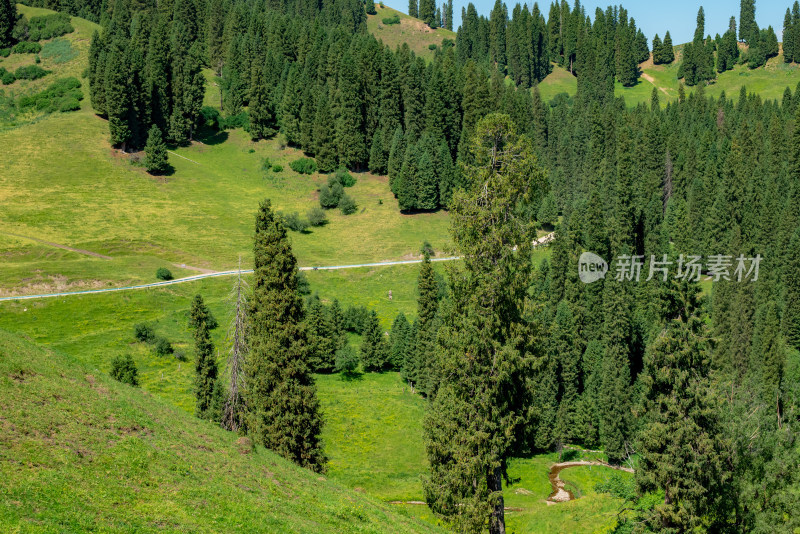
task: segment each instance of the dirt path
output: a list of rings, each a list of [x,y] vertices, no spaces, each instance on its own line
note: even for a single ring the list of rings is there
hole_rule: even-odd
[[[548,505],[562,502],[566,502],[575,499],[574,494],[565,488],[566,484],[559,476],[561,471],[568,468],[580,466],[598,466],[605,467],[632,473],[635,471],[631,468],[611,465],[606,463],[594,461],[572,461],[552,464],[549,476],[552,489],[552,493],[547,500]]]
[[[656,86],[655,80],[653,77],[648,74],[642,71],[641,76],[643,78],[659,89],[661,92],[668,96],[669,96],[668,92],[664,88]]]
[[[7,235],[24,239],[29,240],[57,248],[74,252],[85,255],[108,260],[114,259],[112,257],[83,249],[80,249],[48,241],[33,237],[7,232],[1,232]]]

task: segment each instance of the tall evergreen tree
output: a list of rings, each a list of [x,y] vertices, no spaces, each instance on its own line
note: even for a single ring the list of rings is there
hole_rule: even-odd
[[[297,263],[280,217],[273,213],[270,200],[261,203],[256,217],[254,245],[254,283],[250,312],[251,324],[250,351],[245,370],[246,383],[247,427],[255,441],[302,466],[317,471],[324,471],[326,460],[321,444],[320,435],[323,423],[313,377],[308,367],[308,342],[303,320],[303,307],[297,288]]]
[[[418,18],[425,22],[428,26],[432,27],[436,27],[435,21],[436,9],[436,5],[435,0],[419,0],[419,11]]]
[[[418,277],[417,332],[415,351],[416,378],[417,382],[414,386],[421,392],[427,395],[432,395],[436,386],[434,373],[436,340],[438,325],[436,319],[438,308],[438,286],[428,250],[423,250],[423,259]]]
[[[336,88],[334,113],[335,119],[335,144],[338,155],[339,164],[345,167],[350,168],[361,165],[367,158],[368,154],[364,136],[364,123],[363,106],[364,102],[356,64],[352,56],[347,51],[342,57],[339,64],[339,74]]]
[[[373,309],[366,320],[363,336],[363,340],[360,351],[361,362],[365,371],[382,371],[388,368],[390,364],[390,359],[389,348],[376,313]]]
[[[791,261],[787,266],[784,277],[784,285],[785,289],[783,318],[782,321],[782,330],[786,340],[795,349],[800,350],[800,264],[796,261]],[[790,242],[789,250],[797,251],[800,246],[800,228],[794,234]]]
[[[306,320],[308,327],[309,357],[309,367],[315,372],[325,373],[333,371],[335,366],[335,352],[339,347],[337,346],[338,340],[330,323],[328,313],[319,298],[315,296],[309,302]]]
[[[739,36],[739,39],[749,45],[758,39],[758,32],[759,30],[755,18],[755,0],[740,0]]]
[[[408,11],[409,16],[416,18],[419,18],[419,0],[409,0],[409,4]]]
[[[14,27],[17,21],[17,16],[16,3],[12,0],[0,0],[0,48],[10,47],[13,43],[13,39],[12,35]]]
[[[529,445],[524,438],[531,395],[526,383],[536,354],[536,336],[523,311],[525,296],[530,286],[531,260],[530,249],[535,230],[533,222],[519,215],[518,206],[527,202],[538,203],[544,189],[544,174],[537,168],[530,143],[523,137],[517,138],[508,115],[491,114],[477,124],[473,155],[475,164],[464,170],[468,181],[467,191],[456,193],[452,203],[452,237],[464,260],[462,269],[450,276],[452,301],[439,336],[438,364],[447,380],[443,380],[424,419],[427,452],[431,467],[430,478],[424,482],[425,497],[433,511],[450,519],[458,531],[483,531],[487,525],[491,534],[505,532],[502,480],[506,473],[508,459]]]
[[[168,171],[170,167],[168,162],[167,147],[163,140],[162,134],[158,126],[154,125],[150,128],[145,149],[145,167],[148,172],[152,174],[162,174]]]
[[[218,369],[214,353],[214,346],[210,337],[210,330],[217,327],[217,322],[211,314],[204,302],[200,294],[194,297],[190,312],[190,326],[194,331],[195,348],[196,352],[195,375],[196,413],[200,418],[216,418],[220,414],[214,413],[219,407],[215,405],[215,397],[219,392],[217,383],[218,375]]]

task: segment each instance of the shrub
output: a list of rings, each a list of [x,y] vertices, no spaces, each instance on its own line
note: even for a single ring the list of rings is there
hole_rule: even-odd
[[[382,18],[382,23],[386,25],[400,24],[400,20],[398,15],[394,15],[390,17],[386,17]]]
[[[16,79],[20,79],[35,80],[43,77],[50,72],[43,69],[37,65],[28,65],[16,69],[15,74]]]
[[[330,209],[338,206],[344,193],[341,183],[337,180],[335,176],[330,176],[327,183],[320,188],[319,202],[321,207],[325,209]]]
[[[173,278],[173,276],[170,270],[164,267],[161,267],[157,269],[156,273],[156,277],[160,280],[164,280],[165,281],[174,279]]]
[[[315,160],[310,158],[301,158],[290,163],[291,169],[298,173],[303,174],[312,174],[317,171],[317,166]]]
[[[141,342],[152,343],[155,341],[156,337],[154,330],[151,326],[145,323],[139,323],[134,326],[134,334],[136,339]]]
[[[110,376],[118,381],[135,387],[139,385],[138,370],[132,357],[128,354],[123,356],[122,355],[115,357],[112,361]]]
[[[378,13],[376,11],[374,2],[371,0],[366,0],[366,13],[370,15],[374,15]]]
[[[11,53],[11,48],[3,48],[1,49],[0,50],[0,57],[4,58],[8,57]]]
[[[343,187],[351,187],[356,184],[356,179],[349,173],[347,169],[341,168],[336,171],[336,177]]]
[[[54,13],[56,14],[32,17],[28,24],[28,36],[30,41],[34,41],[45,40],[60,36],[75,31],[70,22],[70,16],[64,13]]]
[[[79,102],[84,97],[80,90],[81,84],[75,77],[70,77],[57,80],[44,90],[39,93],[29,96],[24,96],[19,99],[19,105],[20,109],[34,109],[48,112],[65,111],[72,111],[80,108]]]
[[[435,255],[435,251],[432,246],[428,241],[424,241],[422,246],[420,250],[421,254],[426,254],[426,252],[429,256],[433,256]]]
[[[182,362],[187,361],[187,357],[184,351],[174,351],[173,355],[175,359]]]
[[[272,172],[277,173],[282,172],[283,170],[283,166],[278,164],[276,164],[272,166]]]
[[[0,67],[0,81],[2,81],[3,85],[10,85],[16,81],[15,75],[11,72],[7,71],[4,67]]]
[[[219,130],[223,129],[221,125],[223,120],[220,113],[217,109],[210,106],[203,106],[200,111],[201,118],[200,122],[200,126],[209,128],[213,130]]]
[[[438,48],[436,44],[431,43],[431,44],[428,45],[428,49],[431,50],[436,50]]]
[[[13,52],[17,54],[24,54],[28,53],[33,54],[38,54],[42,50],[42,46],[36,42],[23,41],[16,44],[12,49]]]
[[[303,219],[299,216],[298,212],[294,212],[283,216],[284,223],[288,229],[298,232],[304,232],[308,229],[309,223]]]
[[[341,211],[344,215],[349,215],[355,213],[357,209],[357,205],[354,200],[350,196],[345,193],[343,193],[339,202],[338,206]]]
[[[297,289],[298,293],[302,295],[310,295],[311,291],[310,285],[306,276],[304,272],[298,270],[296,275]]]
[[[346,375],[354,375],[358,367],[359,361],[357,353],[350,345],[347,345],[336,351],[335,356],[335,370]]]
[[[595,490],[599,493],[608,493],[618,498],[629,500],[634,498],[636,495],[635,483],[633,479],[623,479],[621,475],[613,472],[607,480],[600,482],[595,485]]]
[[[58,65],[70,61],[78,56],[78,51],[72,47],[69,40],[61,38],[57,38],[52,41],[45,44],[42,49],[41,53],[41,57],[49,59]]]
[[[223,129],[228,130],[232,129],[241,128],[247,131],[249,128],[249,115],[245,110],[235,115],[230,116],[222,120],[221,125]]]
[[[272,168],[272,164],[269,158],[266,157],[262,159],[261,168],[262,171],[267,172],[271,170]]]
[[[325,212],[321,208],[315,207],[310,209],[307,213],[307,218],[310,225],[314,227],[324,226],[328,221]]]
[[[165,356],[173,353],[174,352],[173,348],[170,343],[166,338],[162,337],[157,337],[154,344],[155,353],[159,356]]]

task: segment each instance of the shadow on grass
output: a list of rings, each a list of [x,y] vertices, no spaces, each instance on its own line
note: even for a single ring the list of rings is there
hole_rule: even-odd
[[[196,137],[196,140],[206,145],[212,146],[221,144],[228,140],[229,135],[227,130],[217,130],[209,128],[203,128]]]
[[[342,380],[348,382],[359,381],[363,380],[363,373],[356,371],[351,372],[349,371],[344,371],[340,373],[340,375]]]

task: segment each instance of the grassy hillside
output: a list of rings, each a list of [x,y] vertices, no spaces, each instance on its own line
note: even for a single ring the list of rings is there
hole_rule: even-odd
[[[318,205],[317,188],[328,178],[322,174],[300,175],[291,170],[288,163],[304,155],[277,139],[253,143],[241,129],[200,138],[189,147],[175,148],[169,157],[175,173],[155,179],[131,162],[133,158],[109,147],[107,122],[93,114],[89,106],[87,81],[82,79],[85,98],[80,111],[55,114],[41,120],[17,120],[0,133],[4,170],[0,175],[0,202],[5,208],[0,216],[0,253],[5,258],[0,268],[0,294],[40,292],[55,289],[95,287],[154,279],[155,268],[168,265],[176,276],[191,274],[203,269],[217,270],[234,267],[240,254],[247,263],[250,255],[253,216],[261,199],[270,198],[278,211],[304,213]],[[328,211],[329,224],[302,234],[294,234],[294,247],[302,265],[324,265],[406,258],[418,253],[421,243],[427,239],[438,250],[447,249],[447,213],[401,215],[385,178],[357,172],[357,184],[347,192],[358,202],[358,212],[346,217],[337,210]],[[86,68],[88,44],[96,26],[73,16],[74,32],[64,37],[79,54],[67,63],[52,66],[57,72],[33,83],[44,84],[60,75],[79,75]],[[218,89],[209,75],[208,103],[218,103]],[[19,92],[39,90],[20,81],[4,90]],[[265,159],[284,168],[281,172],[267,173],[262,170]],[[33,61],[33,55],[13,55],[1,62]],[[22,13],[33,15],[51,11],[20,7]]]
[[[5,531],[70,532],[96,530],[120,532],[386,532],[434,532],[437,528],[414,519],[407,512],[346,489],[319,476],[295,466],[259,447],[252,449],[241,439],[169,406],[139,389],[119,384],[60,354],[50,353],[0,331],[0,388],[2,461],[0,465],[0,523]]]
[[[377,15],[367,15],[367,30],[393,50],[404,43],[408,44],[409,48],[419,56],[429,58],[433,56],[434,51],[429,48],[430,44],[440,46],[443,39],[447,38],[455,40],[455,33],[442,28],[432,29],[420,20],[409,16],[387,6],[382,7],[376,3]],[[387,25],[382,22],[382,18],[389,18],[396,16],[400,19],[400,23]]]
[[[746,65],[738,65],[732,70],[717,74],[717,79],[705,88],[706,96],[719,97],[724,90],[728,98],[737,101],[741,87],[746,85],[748,92],[759,94],[762,99],[781,99],[784,91],[788,87],[794,92],[800,80],[800,66],[796,64],[786,64],[783,60],[783,55],[769,59],[765,67],[751,70]],[[624,97],[628,106],[633,106],[643,103],[649,104],[653,87],[658,88],[662,105],[669,101],[676,100],[680,83],[677,74],[680,63],[680,51],[683,47],[676,48],[676,60],[670,65],[654,65],[651,60],[639,65],[642,74],[635,86],[625,87],[615,82],[615,95]],[[577,88],[577,80],[562,68],[555,66],[552,73],[539,84],[543,99],[548,100],[562,91],[574,96]],[[693,92],[694,88],[686,87],[687,94]]]

